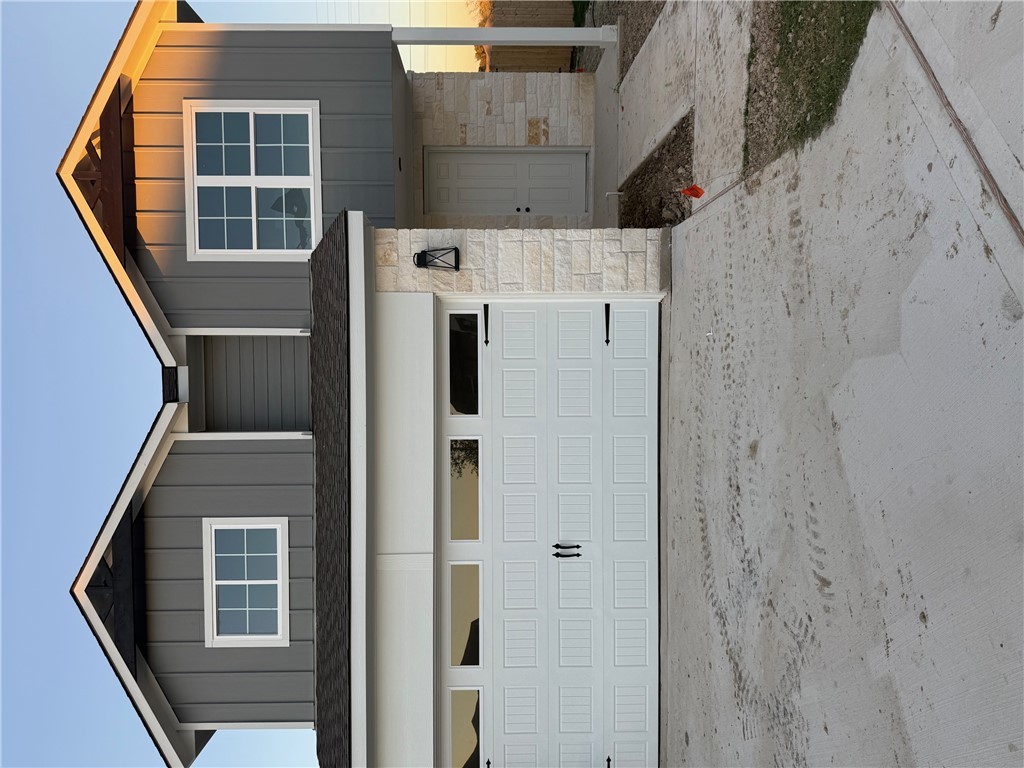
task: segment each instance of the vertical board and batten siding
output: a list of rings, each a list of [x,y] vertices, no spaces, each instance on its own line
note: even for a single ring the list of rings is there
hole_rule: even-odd
[[[186,259],[182,102],[186,99],[259,100],[318,100],[320,105],[321,168],[324,232],[342,209],[360,210],[381,226],[393,226],[395,212],[392,45],[389,33],[365,31],[288,31],[204,30],[202,26],[164,31],[133,94],[135,199],[137,213],[136,262],[173,327],[257,327],[310,328],[309,268],[307,263],[191,262]]]
[[[305,336],[208,336],[204,342],[204,385],[205,427],[206,431],[311,431],[309,338]]]
[[[314,722],[314,531],[313,444],[311,440],[175,441],[144,503],[147,640],[146,659],[181,723],[236,722]],[[256,517],[285,516],[289,518],[290,646],[281,648],[205,648],[203,577],[202,520],[207,517]]]

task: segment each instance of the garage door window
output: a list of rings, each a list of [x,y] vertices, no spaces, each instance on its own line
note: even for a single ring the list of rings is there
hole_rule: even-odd
[[[476,438],[450,440],[450,541],[478,541],[480,537],[480,477],[479,473],[480,453],[480,440]]]
[[[449,315],[449,406],[451,415],[479,415],[479,315],[475,313],[454,313]]]
[[[480,689],[452,689],[450,693],[450,720],[451,724],[450,747],[452,758],[452,768],[480,768],[480,739],[481,703],[482,693]]]
[[[480,667],[481,634],[480,629],[481,603],[481,567],[479,563],[452,563],[450,567],[451,644],[450,661],[452,667]]]

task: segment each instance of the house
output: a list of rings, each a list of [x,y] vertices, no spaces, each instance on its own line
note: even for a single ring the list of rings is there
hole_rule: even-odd
[[[315,727],[322,765],[650,765],[658,757],[658,478],[659,307],[669,280],[666,232],[614,228],[602,174],[602,132],[594,74],[406,73],[396,44],[458,41],[615,44],[614,30],[406,30],[369,26],[206,25],[184,2],[139,2],[57,171],[60,180],[164,368],[164,403],[71,588],[73,596],[167,766],[189,766],[218,729]],[[458,247],[460,270],[415,266],[415,253]]]

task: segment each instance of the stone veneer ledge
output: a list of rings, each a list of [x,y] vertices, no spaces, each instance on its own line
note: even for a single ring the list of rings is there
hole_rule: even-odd
[[[375,233],[376,291],[512,294],[558,293],[649,293],[667,290],[670,285],[670,229],[377,229]],[[415,268],[412,255],[422,249],[458,246],[461,256],[461,271]]]

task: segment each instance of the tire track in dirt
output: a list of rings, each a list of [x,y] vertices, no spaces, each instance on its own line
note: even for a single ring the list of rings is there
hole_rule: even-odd
[[[702,559],[701,588],[729,669],[733,697],[740,716],[740,735],[744,741],[763,738],[772,750],[771,762],[776,765],[806,765],[809,741],[807,723],[800,710],[801,675],[810,655],[818,645],[811,616],[784,602],[781,608],[770,585],[771,571],[765,569],[762,553],[746,527],[744,512],[757,512],[765,502],[759,474],[753,469],[757,451],[750,439],[752,416],[745,406],[750,391],[749,366],[755,354],[753,326],[738,327],[736,308],[752,300],[752,286],[758,285],[747,258],[738,256],[730,226],[726,225],[718,253],[724,256],[719,278],[693,287],[690,328],[702,328],[701,319],[711,317],[711,336],[692,340],[691,357],[693,368],[693,421],[690,441],[693,459],[693,506],[697,518]],[[707,500],[714,497],[711,453],[721,412],[709,400],[709,393],[719,387],[727,404],[727,430],[724,461],[725,509],[708,509]],[[775,666],[782,670],[774,684],[766,682],[761,665]],[[763,649],[753,638],[769,638],[773,646]],[[735,218],[742,221],[744,204],[740,202]]]

